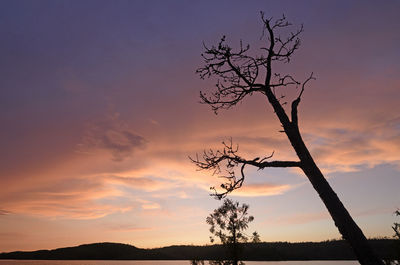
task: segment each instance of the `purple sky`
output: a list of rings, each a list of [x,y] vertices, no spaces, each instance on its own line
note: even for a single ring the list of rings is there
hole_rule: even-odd
[[[392,213],[400,206],[398,191],[400,180],[400,33],[400,1],[390,1],[185,1],[4,1],[0,2],[0,155],[0,251],[25,250],[60,247],[102,241],[128,243],[140,247],[153,247],[174,244],[207,244],[209,233],[204,218],[221,203],[208,196],[209,186],[218,185],[218,180],[207,172],[198,172],[186,157],[209,147],[218,147],[221,141],[231,136],[249,156],[264,156],[274,151],[277,158],[294,157],[265,98],[254,96],[232,109],[215,115],[208,106],[198,104],[200,90],[213,85],[213,80],[200,80],[195,71],[202,63],[203,42],[214,45],[225,34],[229,43],[236,45],[242,39],[258,52],[262,27],[259,12],[264,11],[267,16],[279,17],[284,13],[295,27],[303,23],[302,43],[291,64],[276,67],[303,80],[313,71],[317,79],[306,88],[300,109],[300,127],[312,153],[337,193],[367,236],[392,236],[391,226],[395,219]],[[297,171],[282,169],[257,171],[249,169],[244,189],[231,197],[250,204],[250,213],[256,217],[249,230],[257,230],[263,241],[312,241],[340,237],[320,200],[305,177]]]

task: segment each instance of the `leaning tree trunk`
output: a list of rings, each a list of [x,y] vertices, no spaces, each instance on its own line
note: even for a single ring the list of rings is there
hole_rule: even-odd
[[[283,127],[286,134],[297,155],[300,160],[302,170],[308,178],[322,200],[330,214],[336,226],[343,237],[351,246],[360,264],[365,265],[384,265],[383,260],[379,259],[370,245],[364,234],[355,222],[327,181],[318,167],[315,163],[302,138],[298,126],[297,107],[300,102],[301,92],[297,99],[292,102],[291,117],[291,122],[285,111],[268,85],[265,91],[267,97]],[[271,64],[269,61],[269,66],[267,80],[269,85],[271,69]]]
[[[290,123],[289,126],[285,126],[285,131],[289,139],[301,162],[301,168],[322,200],[334,221],[334,222],[344,239],[348,241],[355,253],[359,261],[363,265],[384,265],[383,261],[377,256],[371,247],[362,231],[355,222],[327,181],[318,167],[315,163],[311,155],[303,141],[298,128],[297,125]]]
[[[304,91],[304,87],[309,80],[314,79],[312,75],[302,84],[298,97],[292,103],[290,120],[283,106],[286,102],[281,104],[279,100],[284,97],[275,97],[276,89],[292,85],[301,85],[290,75],[282,76],[272,72],[272,62],[289,62],[292,54],[298,49],[300,42],[298,35],[302,32],[302,28],[293,33],[285,40],[274,34],[274,30],[291,25],[284,18],[276,20],[271,26],[271,19],[265,19],[262,12],[262,19],[264,23],[264,28],[268,33],[269,46],[263,48],[268,56],[252,57],[247,54],[249,47],[240,46],[239,52],[233,52],[231,47],[224,43],[226,37],[222,38],[217,47],[206,48],[206,53],[202,55],[207,65],[197,70],[201,78],[216,76],[220,78],[216,86],[217,90],[209,95],[205,93],[200,94],[202,101],[207,104],[211,105],[214,111],[223,108],[228,108],[234,106],[247,96],[257,92],[264,94],[273,108],[300,161],[285,161],[257,162],[258,158],[251,160],[246,160],[236,155],[236,151],[225,145],[223,152],[209,152],[204,154],[205,163],[196,160],[192,160],[202,169],[219,169],[219,163],[227,160],[230,167],[242,164],[241,179],[237,181],[234,175],[226,177],[230,180],[225,188],[227,192],[220,194],[215,194],[220,198],[242,185],[244,178],[243,169],[245,165],[250,164],[262,169],[266,167],[301,167],[328,210],[344,239],[348,241],[362,265],[384,265],[383,261],[377,257],[361,230],[354,221],[337,196],[317,166],[302,139],[298,125],[297,109]],[[265,84],[259,84],[259,68],[265,68]]]

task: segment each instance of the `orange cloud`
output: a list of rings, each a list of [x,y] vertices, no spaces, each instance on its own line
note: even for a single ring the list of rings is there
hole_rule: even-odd
[[[155,228],[149,227],[140,227],[130,224],[111,224],[104,226],[109,230],[114,231],[133,232],[150,231],[154,229]]]
[[[233,192],[232,193],[233,196],[252,197],[259,196],[268,196],[279,195],[284,193],[293,188],[289,185],[264,184],[244,184],[242,188],[238,189]]]
[[[146,176],[146,174],[140,174],[140,171],[132,173],[138,176],[134,177],[116,176],[116,175],[105,177],[105,181],[112,184],[118,184],[127,186],[136,189],[144,190],[149,192],[172,188],[176,186],[174,182],[167,179],[157,179]]]
[[[141,128],[140,132],[128,121],[124,121],[118,113],[111,113],[105,118],[90,122],[78,147],[79,152],[62,159],[51,168],[42,163],[42,170],[33,172],[31,177],[13,179],[7,178],[0,181],[9,188],[0,198],[6,203],[2,206],[4,211],[60,217],[81,218],[95,218],[136,207],[147,209],[161,207],[154,204],[142,206],[135,196],[126,192],[123,187],[146,192],[149,197],[144,199],[169,197],[186,198],[191,197],[185,191],[192,188],[204,191],[218,183],[217,178],[206,171],[196,171],[196,167],[186,157],[207,148],[221,148],[221,142],[231,136],[239,146],[241,155],[250,158],[269,155],[275,150],[274,160],[297,159],[285,135],[279,132],[280,127],[272,112],[261,108],[266,118],[261,121],[257,115],[249,115],[260,106],[265,106],[264,102],[253,105],[246,103],[229,112],[214,116],[210,112],[192,123],[179,124],[179,128],[173,127],[157,116],[157,130],[154,130],[154,123],[146,121],[150,126]],[[355,114],[346,114],[352,106],[344,104],[336,113],[332,110],[317,112],[312,110],[315,102],[305,102],[301,105],[302,117],[300,126],[305,140],[318,164],[327,173],[337,171],[352,171],[359,170],[361,165],[370,167],[388,162],[400,165],[400,118],[393,115],[379,119],[367,116],[355,119],[360,111]],[[277,184],[247,185],[234,194],[238,196],[268,196],[282,194],[290,190],[293,186]],[[104,201],[116,197],[123,197],[131,203],[108,205]],[[321,94],[305,93],[305,100],[320,99]],[[26,187],[40,187],[38,191]]]
[[[120,196],[123,194],[120,191],[105,185],[93,178],[75,179],[55,180],[44,183],[39,183],[35,186],[31,187],[21,187],[20,190],[3,192],[0,197],[5,208],[16,214],[27,214],[61,218],[88,219],[99,218],[114,212],[122,212],[130,209],[130,207],[123,205],[118,206],[108,205],[98,201],[105,198]]]
[[[143,203],[142,206],[143,209],[147,210],[160,209],[161,207],[158,203],[152,202],[145,202],[147,203]]]

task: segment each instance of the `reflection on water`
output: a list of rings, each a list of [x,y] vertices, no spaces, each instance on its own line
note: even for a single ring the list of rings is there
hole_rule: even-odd
[[[196,265],[221,264],[232,264],[230,263],[211,263],[208,261],[194,261],[199,263],[193,263],[193,261],[184,260],[168,260],[170,261],[152,260],[143,261],[135,260],[130,260],[120,261],[114,260],[110,261],[100,260],[0,260],[0,265],[185,265],[192,264]],[[245,265],[359,265],[358,261],[245,261]]]
[[[208,264],[211,265],[245,265],[245,263],[241,261],[208,261]],[[191,260],[190,263],[192,265],[205,265],[206,263],[202,260]]]
[[[250,261],[242,262],[244,261],[239,261],[236,263],[232,261],[210,261],[196,260],[192,260],[191,262],[190,260],[190,265],[205,265],[209,264],[210,265],[236,265],[234,264],[241,265],[361,265],[357,262],[359,261],[351,260],[335,260],[313,261]]]

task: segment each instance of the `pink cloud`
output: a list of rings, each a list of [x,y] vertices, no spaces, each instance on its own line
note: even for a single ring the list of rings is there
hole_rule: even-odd
[[[105,119],[99,120],[94,122],[88,123],[82,142],[78,146],[78,151],[84,153],[91,152],[95,152],[100,149],[110,152],[114,161],[122,161],[126,158],[131,156],[134,151],[139,148],[144,148],[146,142],[145,138],[139,135],[130,129],[128,125],[119,118],[120,114],[115,112],[107,115]]]

